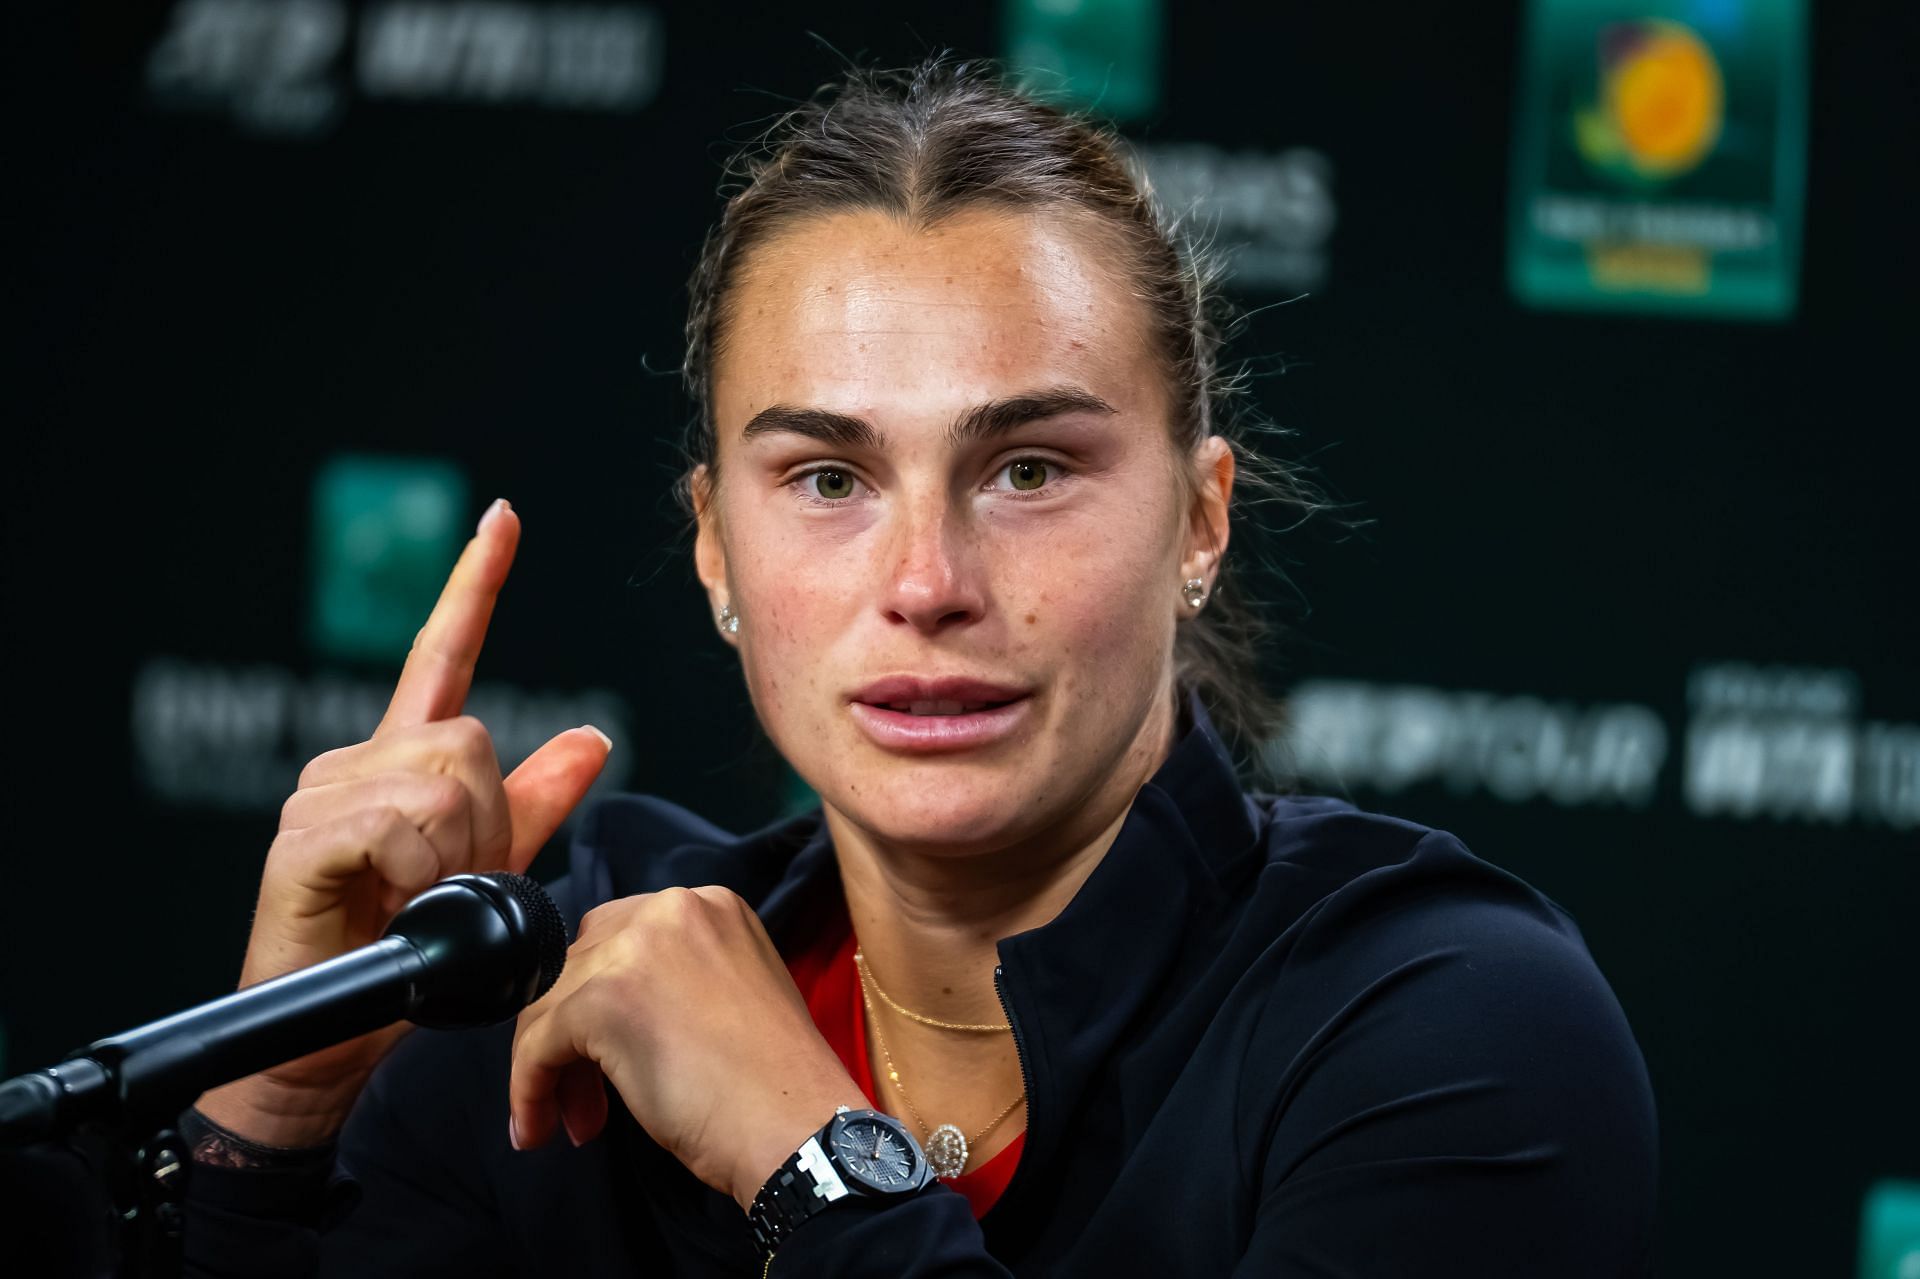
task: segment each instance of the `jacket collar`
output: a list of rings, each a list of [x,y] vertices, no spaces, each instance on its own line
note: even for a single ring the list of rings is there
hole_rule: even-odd
[[[1000,942],[1000,985],[1020,1046],[1030,1091],[1027,1138],[1016,1180],[1026,1181],[1045,1172],[1094,1073],[1113,1058],[1121,1040],[1149,1007],[1184,951],[1215,928],[1256,848],[1255,813],[1239,785],[1231,759],[1197,697],[1188,697],[1190,727],[1152,778],[1141,789],[1111,848],[1067,906],[1050,923]]]

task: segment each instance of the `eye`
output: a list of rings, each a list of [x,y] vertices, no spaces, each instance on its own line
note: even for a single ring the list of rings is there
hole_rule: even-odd
[[[1009,463],[1000,473],[1006,477],[1006,486],[1017,491],[1030,492],[1039,490],[1055,477],[1055,468],[1040,458],[1022,458]]]
[[[840,501],[852,497],[856,490],[857,482],[850,472],[835,468],[821,468],[802,477],[802,483],[810,496],[829,501]]]

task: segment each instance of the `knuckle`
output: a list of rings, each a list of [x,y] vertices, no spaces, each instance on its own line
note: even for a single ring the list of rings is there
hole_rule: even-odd
[[[466,788],[455,778],[442,774],[435,774],[426,778],[424,805],[430,818],[443,822],[456,817],[465,810],[468,798]]]
[[[369,845],[379,845],[387,842],[411,828],[411,824],[399,809],[387,805],[378,805],[357,812],[353,833],[363,842]]]
[[[298,859],[299,842],[291,834],[281,833],[276,835],[269,845],[265,861],[265,871],[268,876],[272,876],[286,866],[289,861]]]
[[[465,760],[491,757],[493,749],[490,733],[479,719],[470,714],[464,714],[449,721],[449,733],[455,752]]]
[[[321,778],[331,772],[344,750],[349,749],[342,747],[324,752],[310,759],[303,767],[297,781],[297,787],[301,789],[309,788],[319,784]]]
[[[598,933],[613,925],[616,902],[606,902],[589,910],[583,915],[578,935],[583,938],[591,932]]]
[[[745,903],[734,891],[719,885],[706,885],[689,890],[706,906],[726,911],[735,911]]]
[[[703,903],[695,890],[684,887],[672,887],[661,890],[653,895],[651,906],[652,912],[668,925],[683,927],[693,924],[701,915]]]
[[[681,945],[706,945],[723,933],[732,911],[727,902],[732,896],[725,888],[671,888],[660,893],[645,933],[649,935],[664,934],[674,936]]]

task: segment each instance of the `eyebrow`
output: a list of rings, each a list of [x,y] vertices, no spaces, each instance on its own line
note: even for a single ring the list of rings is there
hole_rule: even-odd
[[[1077,386],[1057,386],[983,403],[966,410],[949,425],[947,433],[950,444],[959,445],[995,437],[1036,421],[1077,411],[1111,415],[1118,411],[1103,399]],[[882,443],[880,434],[867,420],[849,414],[777,403],[755,414],[743,428],[743,438],[781,432],[801,435],[843,448],[878,449]]]

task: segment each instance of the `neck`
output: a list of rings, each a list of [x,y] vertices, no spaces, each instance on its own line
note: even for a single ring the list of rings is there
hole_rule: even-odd
[[[1170,697],[1163,712],[1150,716],[1124,766],[1108,776],[1096,792],[1055,825],[1000,847],[964,852],[892,845],[828,805],[824,813],[834,842],[851,921],[874,975],[897,1002],[926,1015],[952,1021],[995,1022],[1004,1019],[992,978],[999,940],[1046,924],[1061,912],[1101,861],[1115,839],[1141,785],[1160,767],[1170,748],[1174,722]]]

